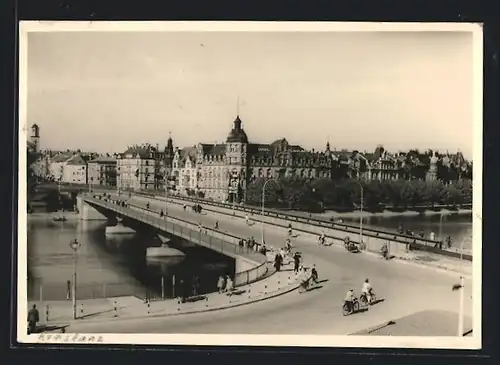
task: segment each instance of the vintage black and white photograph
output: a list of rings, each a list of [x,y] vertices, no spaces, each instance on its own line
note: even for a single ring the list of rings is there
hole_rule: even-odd
[[[452,348],[481,348],[482,31],[478,24],[195,22],[20,22],[19,120],[18,341],[28,343],[158,344]]]

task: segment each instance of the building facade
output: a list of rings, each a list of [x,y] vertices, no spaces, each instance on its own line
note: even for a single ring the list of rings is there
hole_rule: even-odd
[[[83,156],[79,155],[75,155],[65,163],[62,168],[62,182],[66,183],[75,184],[87,184],[87,162]]]
[[[88,182],[91,186],[112,187],[116,187],[117,181],[117,158],[110,156],[100,156],[89,161],[88,166]]]
[[[155,178],[155,171],[156,167],[154,155],[156,151],[151,145],[131,146],[124,153],[117,155],[117,184],[119,189],[124,190],[143,190],[154,189],[156,181]]]
[[[197,176],[196,155],[197,151],[196,147],[189,147],[175,150],[172,162],[171,174],[172,178],[171,180],[174,184],[176,193],[188,195],[191,195],[195,193],[198,186],[197,181]]]
[[[338,158],[331,152],[328,143],[325,151],[307,151],[298,145],[290,145],[285,138],[277,140],[270,144],[260,144],[250,143],[247,135],[243,128],[241,119],[237,116],[224,144],[197,144],[196,162],[198,190],[207,198],[220,201],[237,202],[245,201],[248,184],[259,178],[306,178],[311,179],[332,177],[332,172],[338,164]]]
[[[196,147],[196,177],[197,181],[196,194],[203,197],[219,201],[224,201],[228,199],[228,186],[229,182],[228,167],[226,164],[226,148],[225,144],[205,144],[199,143]]]
[[[49,179],[55,181],[63,182],[65,177],[65,167],[70,159],[75,155],[71,152],[64,152],[54,156],[50,158],[49,167]]]

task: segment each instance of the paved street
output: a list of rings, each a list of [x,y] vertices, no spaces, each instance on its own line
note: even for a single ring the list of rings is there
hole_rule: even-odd
[[[320,278],[327,280],[320,288],[301,294],[295,292],[279,297],[247,306],[215,312],[175,317],[114,321],[111,328],[109,323],[83,323],[67,328],[72,332],[80,331],[126,333],[201,333],[294,334],[350,334],[392,319],[398,318],[421,310],[438,309],[457,312],[459,303],[459,291],[452,291],[452,286],[460,281],[458,275],[453,275],[394,261],[385,261],[370,255],[349,253],[339,246],[321,247],[313,239],[298,236],[291,241],[296,250],[303,252],[306,263],[316,263]],[[180,205],[168,204],[168,212],[180,218],[212,227],[218,219],[221,229],[243,237],[254,236],[256,240],[260,239],[261,225],[247,226],[243,220],[216,214],[196,214],[189,208],[185,213]],[[378,297],[386,300],[373,306],[366,312],[344,317],[341,313],[342,300],[348,288],[354,288],[358,295],[365,278],[369,278]],[[266,242],[274,246],[280,246],[284,243],[285,229],[266,227]],[[144,206],[148,200],[152,209],[164,209],[164,202],[134,196],[129,203]],[[470,316],[472,312],[471,295],[471,280],[466,280],[466,295],[465,312]]]

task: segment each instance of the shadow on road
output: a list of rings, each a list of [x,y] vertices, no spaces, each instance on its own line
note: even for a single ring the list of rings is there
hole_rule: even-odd
[[[354,312],[352,313],[354,314],[359,313],[363,313],[368,311],[368,307],[361,307],[361,308]]]
[[[321,280],[320,280],[317,282],[318,284],[325,283],[329,281],[329,279],[323,279]]]
[[[314,286],[307,289],[307,292],[313,291],[319,289],[323,288],[323,286],[321,285],[316,285],[318,286]]]
[[[370,304],[372,305],[372,306],[385,301],[385,298],[378,298]]]
[[[94,316],[106,313],[109,313],[114,311],[114,309],[107,309],[109,310],[100,311],[92,313],[91,313],[81,316],[77,317],[80,319],[84,319],[94,317]]]

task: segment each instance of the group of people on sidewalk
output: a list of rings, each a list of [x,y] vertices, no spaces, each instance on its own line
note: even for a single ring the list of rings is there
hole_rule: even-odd
[[[251,237],[246,239],[242,238],[239,240],[238,245],[240,249],[240,251],[248,250],[259,251],[259,247],[264,245],[259,244],[254,238],[253,236]]]
[[[218,292],[221,294],[224,293],[229,293],[234,290],[234,283],[230,276],[228,275],[225,276],[221,275],[218,280],[217,285]]]

